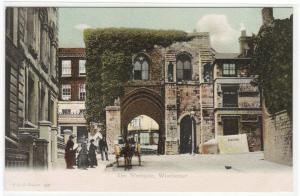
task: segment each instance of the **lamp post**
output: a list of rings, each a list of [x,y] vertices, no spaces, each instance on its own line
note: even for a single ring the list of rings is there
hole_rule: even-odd
[[[193,111],[190,111],[190,116],[192,124],[192,138],[191,136],[192,141],[191,142],[192,146],[191,150],[191,154],[194,155],[194,127],[193,118],[195,114],[195,111],[191,110]]]

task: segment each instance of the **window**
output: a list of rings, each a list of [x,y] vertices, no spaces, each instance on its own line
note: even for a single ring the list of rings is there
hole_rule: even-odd
[[[64,135],[65,131],[73,133],[73,127],[71,126],[61,126],[61,127],[60,131],[61,129],[61,134]]]
[[[85,100],[86,95],[85,84],[80,84],[79,87],[79,99],[81,100]]]
[[[71,60],[62,60],[62,76],[71,76]]]
[[[150,141],[149,133],[142,133],[144,132],[140,133],[140,143],[143,145],[149,145]]]
[[[6,36],[12,41],[15,46],[17,46],[18,38],[18,8],[6,8]]]
[[[227,87],[222,87],[223,95],[223,107],[237,107],[238,105],[238,95],[237,91],[238,87],[236,86],[225,86]]]
[[[86,110],[84,109],[80,109],[79,112],[79,114],[84,114]]]
[[[192,78],[192,71],[191,60],[189,56],[185,54],[183,54],[177,57],[176,67],[177,79],[178,81],[185,80],[191,80]]]
[[[7,36],[12,39],[13,38],[14,28],[14,12],[13,8],[6,8],[6,36]]]
[[[36,123],[35,120],[35,112],[36,114],[35,109],[36,111],[35,104],[35,92],[34,94],[35,89],[34,85],[34,80],[30,77],[28,77],[28,101],[27,99],[28,107],[28,120],[32,123]]]
[[[62,100],[70,100],[71,98],[71,85],[69,84],[64,84],[66,85],[62,85]]]
[[[236,76],[236,69],[235,64],[223,64],[223,76]]]
[[[85,63],[86,65],[86,60],[79,60],[79,75],[85,75],[86,74],[86,70]]]
[[[227,117],[223,118],[223,135],[235,135],[239,133],[238,122],[238,118],[230,117]]]
[[[86,126],[78,126],[77,129],[77,143],[81,143],[86,141],[88,138],[88,134]]]
[[[62,109],[62,114],[71,114],[71,109]]]
[[[135,58],[133,66],[134,68],[134,72],[133,74],[134,80],[148,80],[149,78],[149,61],[145,55],[139,55]]]
[[[211,82],[212,80],[212,68],[211,64],[207,63],[209,64],[205,64],[204,67],[203,76],[204,82]]]
[[[169,82],[173,82],[173,64],[170,62],[168,66],[168,80]]]

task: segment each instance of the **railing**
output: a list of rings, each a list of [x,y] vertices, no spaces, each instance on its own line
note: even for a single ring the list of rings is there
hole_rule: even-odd
[[[68,114],[58,113],[58,117],[61,118],[84,118],[84,113],[74,113]]]
[[[22,150],[10,148],[6,148],[5,153],[5,166],[8,167],[27,167],[29,163],[29,152],[24,151]]]
[[[64,137],[60,136],[62,135],[57,135],[57,154],[58,158],[63,158],[65,153],[65,148]]]

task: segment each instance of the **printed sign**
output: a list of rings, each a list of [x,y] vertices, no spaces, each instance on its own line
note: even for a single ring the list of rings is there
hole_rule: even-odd
[[[245,134],[240,134],[238,135],[219,136],[218,137],[218,142],[220,153],[220,154],[233,153],[242,153],[249,152],[248,144],[247,139],[247,135]]]

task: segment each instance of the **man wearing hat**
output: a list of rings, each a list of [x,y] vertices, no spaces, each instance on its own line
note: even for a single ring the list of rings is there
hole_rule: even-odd
[[[66,165],[67,169],[74,169],[75,161],[75,155],[77,148],[75,149],[73,149],[74,145],[73,138],[75,137],[72,135],[70,135],[66,145],[65,148],[65,157]]]
[[[97,147],[95,146],[93,142],[94,142],[94,139],[91,139],[90,141],[89,152],[88,150],[89,163],[91,168],[94,168],[94,166],[97,166],[96,151]]]

